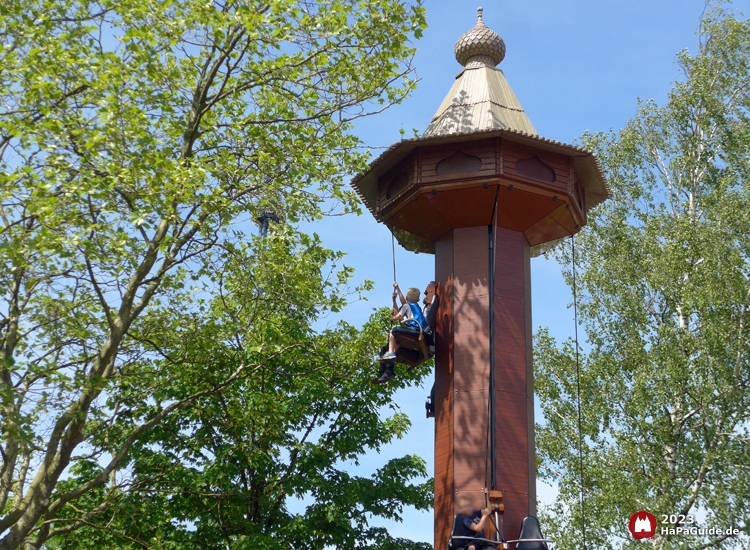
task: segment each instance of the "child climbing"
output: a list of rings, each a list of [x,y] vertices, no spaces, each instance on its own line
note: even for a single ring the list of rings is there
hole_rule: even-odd
[[[392,329],[389,335],[389,351],[381,356],[381,360],[395,360],[399,345],[397,337],[399,333],[407,332],[411,333],[415,330],[423,330],[427,328],[426,322],[423,313],[419,306],[420,292],[418,288],[409,288],[406,293],[406,299],[402,294],[397,282],[394,282],[394,287],[396,291],[393,294],[394,307],[393,307],[391,320],[402,323]],[[397,293],[402,303],[401,307],[397,309],[395,299]]]
[[[429,283],[425,291],[424,310],[419,307],[420,291],[416,288],[409,288],[404,296],[397,282],[394,282],[394,291],[392,295],[393,305],[391,320],[400,322],[389,333],[388,345],[384,348],[380,357],[380,370],[379,377],[372,382],[381,384],[386,382],[395,376],[394,366],[400,346],[400,337],[407,335],[413,337],[424,334],[432,346],[432,332],[425,318],[429,311],[435,295],[435,281]],[[397,305],[396,298],[400,298],[401,306]]]

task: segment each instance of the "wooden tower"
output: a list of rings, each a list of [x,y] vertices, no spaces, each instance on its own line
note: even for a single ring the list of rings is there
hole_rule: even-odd
[[[463,68],[422,137],[396,143],[370,164],[370,170],[354,179],[353,185],[376,220],[388,225],[406,250],[435,254],[435,271],[442,297],[438,314],[435,365],[435,549],[444,550],[450,533],[456,495],[465,494],[474,499],[477,509],[485,506],[485,491],[502,490],[505,511],[503,519],[505,539],[517,538],[523,518],[536,513],[530,262],[535,247],[576,233],[586,222],[586,211],[608,198],[608,187],[595,156],[587,150],[539,137],[498,66],[506,54],[503,39],[484,24],[480,7],[477,24],[457,41],[454,55]]]

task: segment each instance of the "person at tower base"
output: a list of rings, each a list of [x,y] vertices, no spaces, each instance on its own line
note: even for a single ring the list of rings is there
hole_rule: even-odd
[[[380,370],[379,377],[372,383],[383,384],[395,376],[394,365],[400,347],[399,336],[404,334],[413,335],[424,332],[431,346],[432,344],[432,332],[426,320],[426,316],[432,304],[436,289],[436,283],[432,280],[425,290],[424,308],[420,309],[419,305],[420,291],[416,288],[409,288],[404,296],[397,282],[394,282],[394,291],[392,295],[393,305],[391,320],[401,323],[390,331],[387,346],[383,348],[380,358]],[[401,306],[397,306],[396,298],[400,298]]]
[[[474,510],[471,499],[466,496],[459,496],[456,501],[456,510],[457,512],[453,537],[470,537],[480,539],[485,538],[484,530],[487,519],[490,514],[490,510],[486,508],[482,510]],[[496,546],[488,545],[482,541],[473,542],[465,539],[458,539],[453,546],[454,549],[463,548],[466,550],[496,550]]]

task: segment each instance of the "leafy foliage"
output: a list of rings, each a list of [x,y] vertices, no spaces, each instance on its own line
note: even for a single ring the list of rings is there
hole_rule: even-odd
[[[431,505],[431,482],[412,485],[411,479],[427,477],[424,461],[411,455],[389,462],[368,478],[347,473],[362,454],[405,435],[410,421],[390,404],[393,392],[425,374],[399,378],[397,385],[372,386],[372,357],[387,328],[388,310],[379,312],[360,332],[343,322],[323,331],[311,330],[310,319],[339,306],[344,280],[334,284],[316,274],[341,258],[305,236],[275,234],[262,244],[255,258],[240,250],[234,251],[219,275],[221,294],[176,317],[159,311],[144,316],[131,333],[147,352],[147,358],[135,360],[121,371],[122,380],[111,393],[109,407],[127,407],[128,414],[94,427],[93,444],[107,453],[117,451],[131,427],[157,415],[166,405],[198,395],[178,414],[170,416],[137,441],[110,488],[90,496],[89,509],[106,503],[106,508],[90,525],[69,536],[56,538],[52,547],[80,548],[83,539],[90,548],[142,546],[161,548],[282,548],[299,547],[378,548],[395,543],[384,530],[368,526],[372,516],[398,520],[405,505],[426,509]],[[75,487],[102,469],[86,459],[80,476],[69,481]],[[167,333],[161,327],[165,321],[178,323]],[[418,544],[402,541],[400,548],[422,548]],[[68,519],[61,516],[54,526],[63,529]],[[237,380],[220,392],[216,389],[232,379]],[[382,410],[394,409],[394,415],[383,418]],[[71,507],[70,520],[79,517]]]
[[[750,23],[715,5],[702,19],[698,53],[682,52],[676,57],[685,77],[674,85],[665,106],[644,102],[633,120],[619,133],[586,135],[583,141],[599,153],[613,190],[613,197],[592,215],[588,227],[576,238],[579,289],[583,294],[580,310],[591,348],[581,359],[586,519],[590,547],[634,548],[641,543],[630,538],[626,527],[630,514],[645,507],[660,519],[662,514],[695,515],[696,527],[741,528],[741,536],[662,535],[658,530],[652,547],[665,549],[749,548],[747,503],[750,498],[748,437],[750,424],[750,355],[750,211],[745,207],[750,199]],[[560,484],[560,500],[546,512],[556,537],[564,547],[581,547],[574,345],[570,342],[559,345],[543,330],[536,339],[537,383],[547,424],[539,428],[540,475]],[[570,282],[570,250],[559,252]]]
[[[347,301],[350,270],[339,266],[330,282],[321,273],[323,263],[339,261],[319,244],[279,228],[281,241],[288,239],[287,273],[274,271],[261,250],[247,244],[243,223],[271,208],[284,221],[315,220],[329,213],[357,211],[355,196],[343,186],[346,175],[361,168],[367,156],[350,132],[352,121],[398,102],[413,88],[410,39],[419,37],[425,21],[420,2],[373,0],[191,2],[186,0],[10,0],[0,3],[0,323],[0,549],[47,545],[50,538],[87,524],[92,530],[111,504],[140,506],[139,498],[172,506],[172,510],[148,507],[147,538],[157,540],[180,499],[136,491],[137,487],[165,488],[148,479],[167,468],[197,482],[201,491],[220,477],[221,457],[248,455],[253,461],[235,466],[234,482],[242,469],[277,475],[258,455],[280,458],[311,409],[322,406],[323,393],[304,410],[291,407],[306,398],[296,391],[322,391],[315,379],[338,380],[326,354],[302,354],[330,342],[330,347],[348,355],[371,345],[372,328],[362,334],[343,326],[318,334],[312,326]],[[265,443],[254,456],[227,432],[203,463],[198,457],[208,443],[200,439],[192,450],[174,447],[180,437],[207,436],[210,412],[224,414],[215,420],[224,430],[253,418]],[[373,428],[361,445],[339,449],[341,461],[406,429],[398,416],[380,425],[373,413],[356,426]],[[239,296],[234,277],[253,288],[254,279],[272,285],[264,294]],[[257,487],[259,513],[271,513],[274,489]],[[417,502],[421,489],[400,493],[395,479],[393,504]],[[331,386],[329,397],[343,407],[351,381]],[[274,430],[253,415],[289,415]],[[196,528],[204,526],[196,511],[185,510]],[[283,369],[264,385],[252,386],[275,369]],[[418,460],[403,469],[406,478],[420,469]],[[125,506],[112,524],[125,532],[132,527],[120,522]],[[289,495],[309,490],[289,482]],[[347,359],[340,364],[356,370],[362,364]],[[243,302],[256,313],[237,310]],[[375,476],[373,488],[386,491]],[[273,512],[284,516],[284,502]]]

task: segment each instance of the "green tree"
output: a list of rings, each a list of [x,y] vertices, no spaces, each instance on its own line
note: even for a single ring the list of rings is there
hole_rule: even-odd
[[[750,548],[747,536],[750,493],[750,391],[750,208],[750,23],[715,5],[701,19],[697,53],[681,52],[676,58],[684,77],[674,84],[665,106],[646,101],[620,133],[585,135],[584,142],[599,153],[614,196],[591,215],[588,226],[576,239],[580,314],[589,341],[580,365],[583,411],[585,508],[589,548],[639,548],[626,529],[629,515],[645,507],[661,520],[662,514],[695,515],[696,527],[739,528],[741,535],[663,535],[658,532],[651,545],[662,549]],[[537,386],[546,422],[539,427],[540,475],[560,487],[559,501],[545,512],[555,536],[563,547],[581,548],[574,343],[558,344],[543,330],[536,337]],[[568,242],[559,254],[570,283],[571,253]]]
[[[0,360],[0,549],[41,546],[58,525],[54,520],[78,511],[84,523],[100,510],[83,505],[99,501],[141,441],[162,423],[246,377],[259,365],[242,363],[210,388],[196,386],[193,395],[179,381],[150,374],[154,385],[138,404],[127,401],[128,369],[160,366],[158,354],[137,333],[163,345],[202,301],[221,291],[216,278],[245,239],[238,224],[271,204],[286,221],[314,220],[332,209],[351,212],[358,206],[342,179],[363,166],[366,155],[350,132],[352,121],[399,101],[413,88],[410,38],[419,36],[425,20],[420,2],[380,0],[272,1],[103,0],[10,0],[0,3]],[[166,396],[178,387],[185,391],[173,399]],[[271,358],[274,354],[260,349],[258,357]]]
[[[404,506],[431,507],[432,482],[411,483],[411,479],[428,477],[423,460],[412,455],[390,461],[368,478],[346,473],[360,456],[404,435],[410,424],[404,414],[380,415],[397,389],[422,377],[428,368],[400,378],[395,385],[375,386],[370,383],[374,370],[371,359],[388,323],[388,310],[380,311],[360,332],[344,322],[324,331],[312,331],[310,322],[341,306],[347,283],[347,270],[320,277],[321,272],[342,259],[309,237],[278,233],[261,244],[259,251],[234,249],[215,276],[221,293],[180,316],[157,310],[141,318],[131,331],[132,338],[142,344],[123,370],[121,382],[109,393],[110,407],[127,408],[128,414],[102,419],[90,443],[104,454],[121,448],[133,425],[147,422],[167,406],[197,395],[192,405],[170,416],[134,443],[127,459],[106,485],[58,513],[43,538],[53,537],[49,548],[272,548],[431,548],[427,545],[392,539],[384,529],[369,526],[371,516],[399,520]],[[58,489],[75,488],[103,471],[95,455],[76,460],[72,478],[60,482]],[[163,331],[164,323],[173,323],[172,331]]]

